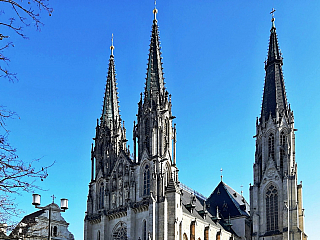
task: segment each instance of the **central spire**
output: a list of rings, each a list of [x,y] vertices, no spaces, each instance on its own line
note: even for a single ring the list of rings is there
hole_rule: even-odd
[[[164,83],[162,63],[161,61],[160,40],[157,22],[156,15],[158,12],[155,5],[155,7],[153,10],[154,18],[152,27],[152,31],[150,45],[148,63],[146,82],[145,93],[145,100],[152,100],[156,101],[157,97],[163,98],[164,92]]]
[[[101,119],[102,122],[105,122],[110,129],[111,131],[113,128],[113,126],[117,124],[117,122],[121,121],[121,118],[119,113],[118,98],[116,78],[114,59],[113,50],[114,50],[113,39],[113,33],[112,36],[111,45],[110,47],[111,53],[109,61],[109,66],[108,70],[107,81],[105,91],[104,101]]]
[[[272,15],[272,26],[270,32],[270,36],[268,53],[268,57],[265,63],[265,69],[266,73],[264,89],[262,106],[261,115],[261,119],[267,121],[270,115],[274,119],[279,113],[279,116],[287,115],[288,106],[287,101],[284,80],[282,70],[283,60],[281,52],[278,45],[278,41],[276,31],[274,13],[274,9],[271,11]]]

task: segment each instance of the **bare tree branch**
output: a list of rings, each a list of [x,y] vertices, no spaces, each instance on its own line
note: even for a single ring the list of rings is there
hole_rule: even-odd
[[[31,192],[35,189],[41,189],[35,182],[38,178],[42,181],[48,176],[47,169],[53,165],[37,168],[35,167],[35,163],[39,161],[39,159],[33,160],[29,162],[25,162],[19,158],[16,152],[16,149],[11,146],[8,140],[9,131],[6,127],[6,120],[14,117],[18,117],[15,112],[8,110],[4,107],[0,105],[0,223],[8,223],[11,217],[16,216],[21,213],[14,202],[14,198],[12,196],[15,194],[19,194],[22,192]]]
[[[12,32],[24,38],[28,38],[23,32],[23,28],[31,25],[32,23],[38,31],[43,24],[40,18],[40,14],[43,10],[48,13],[50,17],[53,11],[48,4],[49,0],[31,0],[27,1],[17,0],[0,0],[0,10],[7,6],[6,10],[10,16],[7,21],[3,20],[0,21],[0,45],[2,41],[9,40],[10,37],[6,34],[5,35],[5,30],[10,30],[7,32]],[[4,50],[8,49],[9,47],[14,46],[11,42],[4,42],[2,47],[0,46],[0,78],[5,78],[11,81],[17,80],[17,75],[7,69],[9,60],[9,58],[4,56]],[[2,10],[0,14],[5,15],[5,12]]]

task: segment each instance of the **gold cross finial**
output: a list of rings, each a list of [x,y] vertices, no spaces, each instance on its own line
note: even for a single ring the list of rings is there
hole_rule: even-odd
[[[274,21],[274,12],[277,10],[273,8],[272,7],[272,11],[269,13],[272,14],[272,21]]]
[[[112,32],[111,46],[110,47],[111,51],[111,55],[113,55],[114,46],[113,43],[113,34]]]
[[[220,170],[221,174],[221,182],[223,178],[223,174],[222,176],[223,169],[221,168]]]
[[[156,15],[158,12],[157,8],[156,7],[156,0],[154,2],[154,7],[153,11],[154,15],[154,20],[156,20]]]

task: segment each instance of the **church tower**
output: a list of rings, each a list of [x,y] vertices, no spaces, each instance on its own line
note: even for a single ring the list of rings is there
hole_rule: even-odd
[[[152,235],[152,239],[174,239],[176,229],[175,224],[176,215],[175,206],[180,203],[180,197],[178,185],[178,171],[176,164],[175,144],[176,140],[176,129],[171,122],[175,118],[171,111],[171,97],[165,87],[163,72],[158,22],[156,17],[158,11],[155,6],[153,11],[154,17],[152,27],[147,70],[144,94],[141,93],[138,105],[137,122],[134,122],[133,134],[134,150],[134,162],[139,164],[143,179],[143,187],[140,191],[140,197],[149,199],[153,206],[153,218],[149,220],[149,225]],[[171,214],[169,218],[169,211]]]
[[[118,102],[113,51],[114,47],[112,42],[106,87],[101,118],[97,120],[96,133],[91,152],[91,163],[92,167],[84,229],[85,240],[98,239],[142,239],[173,240],[177,239],[176,233],[178,229],[177,220],[179,215],[180,222],[182,213],[181,196],[178,180],[178,170],[176,166],[175,154],[176,130],[172,123],[174,117],[171,112],[171,97],[165,87],[161,57],[159,34],[157,19],[157,11],[155,7],[153,11],[154,17],[152,27],[147,73],[144,92],[141,96],[138,105],[137,122],[134,122],[133,131],[134,152],[132,157],[127,147],[126,130],[120,116]]]
[[[302,240],[307,239],[304,229],[304,210],[302,207],[302,182],[298,183],[297,176],[297,165],[295,159],[295,140],[294,115],[287,101],[285,86],[282,70],[283,60],[278,44],[274,17],[272,14],[272,24],[269,43],[268,56],[265,66],[266,75],[265,78],[261,116],[256,123],[256,141],[255,162],[253,168],[254,182],[250,189],[250,212],[253,226],[252,235],[252,240]]]

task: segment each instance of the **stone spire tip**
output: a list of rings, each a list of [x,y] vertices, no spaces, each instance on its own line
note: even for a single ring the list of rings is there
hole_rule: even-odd
[[[157,8],[156,7],[156,0],[154,2],[154,10],[153,8],[154,19],[155,23],[157,21],[156,16],[158,12]]]
[[[113,55],[114,46],[113,43],[113,34],[112,32],[111,46],[110,47],[112,57]]]

